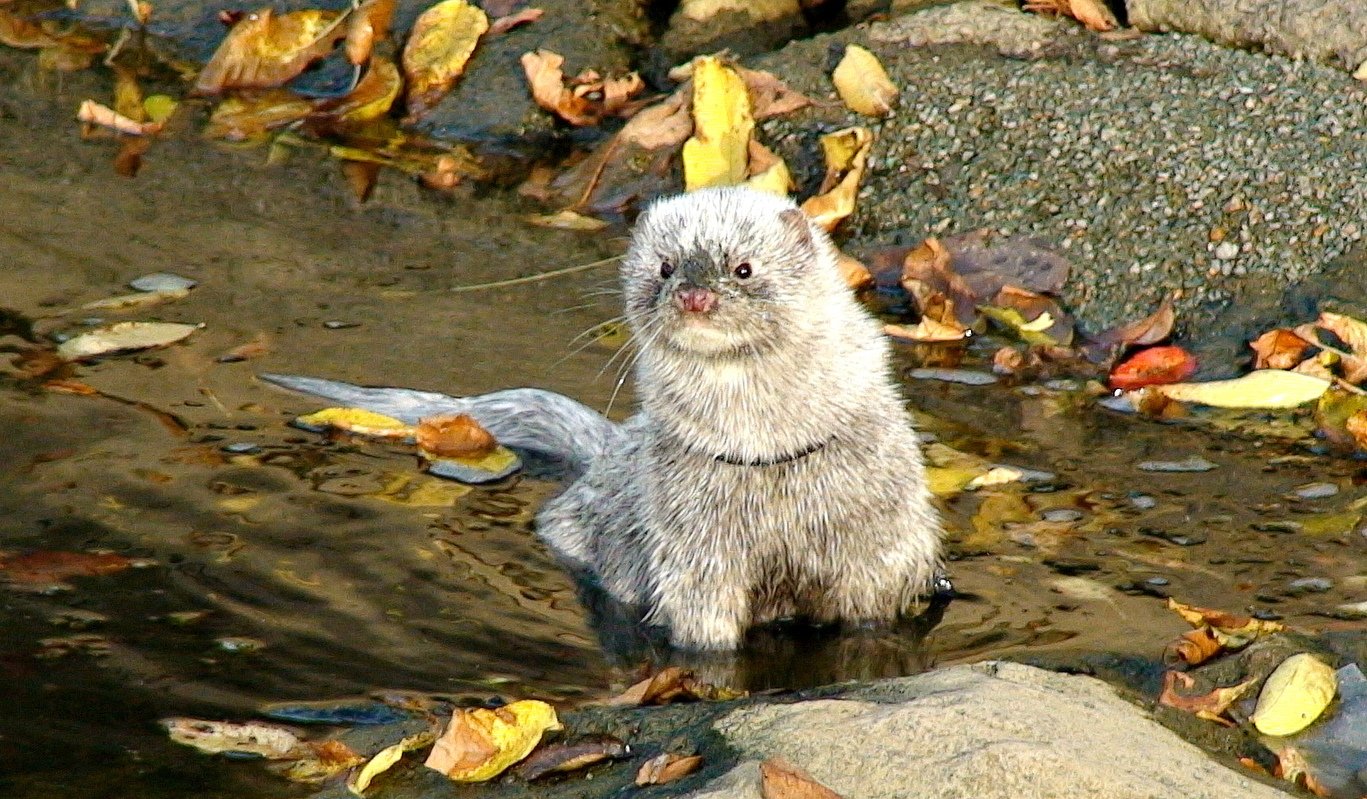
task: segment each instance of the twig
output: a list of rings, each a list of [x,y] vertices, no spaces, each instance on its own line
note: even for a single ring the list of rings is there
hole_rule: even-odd
[[[586,271],[618,261],[622,256],[613,256],[601,260],[565,268],[553,270],[532,275],[484,283],[458,286],[448,290],[454,293],[460,293],[497,288],[531,283],[579,272]]]

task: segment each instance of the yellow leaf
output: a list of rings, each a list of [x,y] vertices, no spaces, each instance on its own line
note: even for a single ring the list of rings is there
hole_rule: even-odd
[[[832,74],[832,80],[841,99],[851,110],[864,115],[879,117],[886,116],[897,103],[898,89],[891,81],[877,57],[871,52],[856,45],[848,45],[841,61]]]
[[[213,95],[232,88],[265,88],[278,87],[299,74],[313,61],[325,56],[346,32],[336,22],[341,18],[337,12],[311,9],[276,15],[269,7],[245,15],[231,29],[211,59],[198,74],[194,90],[197,95]]]
[[[312,103],[285,90],[271,90],[263,92],[230,96],[216,106],[203,132],[206,137],[239,141],[262,137],[270,130],[291,124],[307,116],[313,109]]]
[[[114,70],[115,77],[114,98],[113,108],[116,112],[137,122],[142,122],[146,120],[143,97],[134,72],[128,69],[120,67]]]
[[[384,438],[408,438],[414,436],[414,428],[397,419],[363,409],[334,407],[295,418],[294,425],[307,429],[333,428],[356,434]]]
[[[369,760],[364,767],[347,781],[347,787],[350,792],[358,796],[362,795],[375,777],[389,769],[399,761],[404,753],[404,748],[402,742],[384,748]]]
[[[335,105],[325,104],[318,109],[349,123],[367,122],[382,117],[388,113],[403,87],[403,80],[396,65],[389,59],[379,56],[371,58],[369,69],[349,94],[339,100]]]
[[[1310,725],[1331,702],[1337,690],[1336,674],[1331,667],[1308,653],[1302,653],[1287,658],[1272,672],[1261,691],[1252,719],[1256,728],[1265,735],[1282,736],[1291,735]]]
[[[444,0],[425,11],[416,21],[402,54],[403,71],[408,80],[407,99],[409,118],[420,116],[435,106],[460,77],[480,38],[489,26],[487,15],[478,7],[464,0]]]
[[[144,112],[150,122],[157,123],[163,123],[172,116],[178,105],[176,100],[167,95],[161,94],[155,94],[147,97],[143,102]]]
[[[923,316],[919,322],[913,326],[890,324],[884,324],[884,333],[896,338],[923,343],[940,343],[964,340],[968,335],[968,330],[957,324],[948,324],[940,322],[928,316]]]
[[[1178,383],[1152,386],[1148,388],[1173,400],[1225,408],[1292,408],[1318,399],[1331,385],[1330,381],[1315,376],[1284,370],[1265,369],[1255,371],[1235,379],[1197,383]]]
[[[425,765],[458,782],[481,782],[491,779],[530,754],[539,742],[544,732],[561,728],[554,709],[548,704],[535,700],[521,700],[497,709],[476,708],[455,710],[447,729],[434,745]]]
[[[744,183],[751,188],[772,193],[785,198],[793,187],[793,180],[784,160],[759,142],[751,140],[749,152],[749,164],[750,176]]]
[[[1051,314],[1045,312],[1031,320],[1025,319],[1023,314],[1016,308],[987,306],[980,307],[982,313],[993,321],[1013,332],[1028,344],[1040,346],[1056,346],[1061,343],[1043,331],[1047,331],[1055,322]]]
[[[719,185],[732,185],[744,181],[747,172],[749,147],[754,125],[746,83],[733,69],[714,56],[697,59],[694,69],[693,109],[694,133],[684,144],[683,157],[686,190]]]
[[[873,135],[865,128],[853,127],[825,135],[821,139],[827,170],[821,193],[802,202],[802,208],[823,230],[830,231],[842,220],[853,213],[857,191],[865,169],[868,155],[873,142]]]

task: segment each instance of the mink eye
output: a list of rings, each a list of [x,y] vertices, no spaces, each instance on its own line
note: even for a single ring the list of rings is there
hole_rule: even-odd
[[[660,270],[660,276],[663,278],[668,278],[675,272],[675,267],[673,263],[668,260],[661,261]]]
[[[734,268],[733,273],[736,278],[744,280],[752,276],[753,272],[753,268],[749,262],[743,262]]]

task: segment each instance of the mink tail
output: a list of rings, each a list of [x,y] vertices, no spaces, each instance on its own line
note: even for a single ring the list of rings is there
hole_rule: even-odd
[[[541,389],[525,388],[510,389],[469,397],[454,397],[440,393],[388,387],[366,387],[325,379],[279,374],[261,374],[260,379],[278,386],[345,405],[383,414],[414,425],[422,417],[467,413],[504,445],[557,459],[576,473],[583,473],[594,458],[608,450],[620,434],[618,425],[592,409],[566,396]]]

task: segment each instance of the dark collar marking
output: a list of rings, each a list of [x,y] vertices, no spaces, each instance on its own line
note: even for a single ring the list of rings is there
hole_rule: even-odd
[[[738,457],[726,454],[718,454],[713,456],[715,461],[736,466],[761,467],[774,466],[797,461],[822,449],[834,439],[833,436],[807,447],[802,450],[767,459],[746,460]]]

